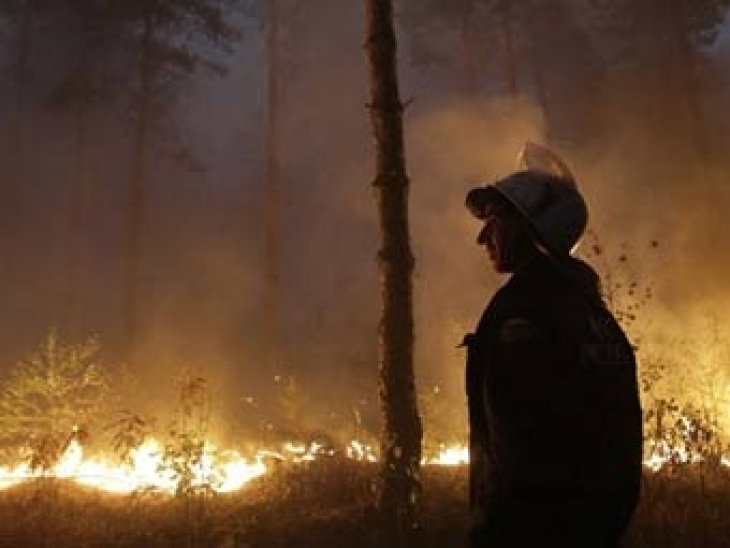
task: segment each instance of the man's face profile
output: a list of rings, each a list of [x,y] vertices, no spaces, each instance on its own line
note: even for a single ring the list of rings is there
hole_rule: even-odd
[[[482,218],[484,223],[476,242],[485,248],[490,261],[495,271],[499,273],[512,273],[525,257],[530,245],[529,236],[524,222],[518,213],[509,205],[496,202],[486,205]]]

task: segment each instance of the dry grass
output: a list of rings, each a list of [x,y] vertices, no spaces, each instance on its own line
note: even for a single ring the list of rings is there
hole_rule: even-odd
[[[49,481],[23,485],[0,493],[0,547],[62,548],[101,547],[117,548],[166,547],[274,548],[278,547],[319,548],[347,546],[357,548],[398,545],[393,539],[386,537],[379,525],[375,510],[373,489],[377,470],[373,465],[343,460],[324,460],[303,465],[284,467],[255,481],[238,493],[227,495],[203,495],[174,498],[143,492],[132,496],[113,496],[81,488],[66,482]],[[626,547],[730,547],[730,474],[722,469],[700,475],[699,466],[678,471],[647,475],[642,502],[626,541]],[[422,524],[408,545],[420,547],[464,546],[467,521],[465,468],[442,468],[428,467],[423,470],[424,490]]]

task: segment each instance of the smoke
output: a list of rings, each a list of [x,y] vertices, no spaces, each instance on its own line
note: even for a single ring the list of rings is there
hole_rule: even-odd
[[[174,111],[182,136],[206,167],[205,172],[185,172],[154,155],[146,195],[140,273],[140,330],[135,368],[141,384],[137,404],[156,413],[175,404],[174,378],[183,367],[209,379],[218,406],[237,421],[263,423],[280,412],[284,380],[293,377],[301,388],[299,404],[318,418],[312,422],[331,426],[332,412],[349,425],[355,415],[374,425],[377,415],[377,333],[380,310],[377,266],[378,236],[372,136],[370,130],[361,8],[333,0],[318,7],[325,20],[288,11],[282,51],[280,155],[282,198],[279,235],[280,361],[272,366],[265,361],[265,106],[263,42],[255,24],[229,60],[230,72],[223,80],[201,74]],[[728,305],[727,277],[730,261],[721,244],[728,222],[721,212],[728,203],[727,167],[719,157],[698,165],[691,141],[677,119],[656,115],[664,91],[615,78],[597,96],[574,105],[558,94],[547,98],[574,112],[567,123],[544,111],[523,73],[521,97],[506,98],[492,87],[478,100],[465,98],[454,78],[456,64],[424,74],[401,57],[402,97],[413,98],[404,116],[413,251],[415,256],[416,377],[424,393],[436,385],[456,426],[464,413],[462,336],[474,327],[485,304],[504,280],[493,274],[475,239],[480,226],[463,207],[466,191],[513,171],[517,153],[526,139],[551,144],[573,169],[590,207],[590,227],[604,245],[605,253],[596,261],[599,273],[652,288],[652,298],[638,313],[646,349],[664,347],[690,325],[703,332],[701,318],[714,310],[721,333],[728,327],[721,311]],[[38,106],[29,121],[31,167],[10,174],[27,182],[16,224],[3,231],[3,302],[0,323],[8,341],[0,353],[8,367],[38,343],[52,326],[76,339],[97,332],[112,364],[121,338],[124,213],[131,155],[129,130],[102,107],[91,114],[82,245],[66,232],[73,128],[71,117],[43,114]],[[84,270],[81,283],[68,277],[70,249],[82,249]],[[721,136],[729,128],[727,120],[712,127]],[[258,400],[255,412],[247,397]]]
[[[588,141],[550,143],[572,168],[590,208],[589,233],[582,251],[614,291],[616,312],[636,320],[625,320],[625,328],[639,345],[639,359],[663,363],[666,391],[687,399],[686,386],[704,386],[706,356],[725,353],[728,345],[722,334],[730,327],[722,312],[728,301],[726,278],[728,258],[718,247],[718,236],[727,231],[727,221],[719,214],[728,197],[722,183],[726,170],[716,165],[696,164],[691,141],[677,149],[676,134],[667,138],[640,118],[630,118],[632,108],[610,103],[597,107],[627,115],[611,117],[607,113],[602,135]],[[503,281],[488,273],[488,263],[473,242],[480,227],[464,210],[463,198],[470,187],[487,183],[513,170],[515,155],[525,141],[550,142],[547,124],[541,108],[526,97],[513,100],[486,101],[480,104],[455,101],[435,104],[408,119],[409,168],[412,176],[413,236],[417,259],[418,375],[423,384],[445,385],[447,397],[463,404],[463,350],[455,348],[462,335],[472,329],[488,299]],[[709,341],[708,316],[720,335]],[[596,256],[590,248],[596,237],[602,252]],[[620,104],[627,99],[621,95],[613,100]],[[713,361],[724,372],[726,363]]]
[[[463,349],[457,348],[465,334],[473,329],[488,299],[502,281],[493,275],[483,249],[475,243],[481,225],[464,208],[464,198],[470,188],[487,184],[514,170],[517,154],[526,140],[544,141],[544,121],[540,110],[526,98],[485,102],[457,100],[420,105],[407,119],[408,163],[411,181],[412,240],[416,262],[415,285],[415,306],[417,334],[417,375],[423,386],[434,385],[443,387],[443,397],[461,397],[463,390]]]

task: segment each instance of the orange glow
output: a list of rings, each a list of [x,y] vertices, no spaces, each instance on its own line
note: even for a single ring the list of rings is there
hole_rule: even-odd
[[[57,463],[49,471],[31,470],[27,463],[9,467],[0,467],[0,489],[5,489],[33,479],[48,477],[70,480],[78,484],[95,488],[110,493],[126,494],[145,488],[151,488],[162,492],[173,493],[177,490],[180,480],[174,470],[164,464],[162,443],[151,438],[132,451],[129,464],[119,464],[105,458],[86,457],[82,446],[76,440],[72,441]],[[287,442],[278,450],[259,450],[252,459],[243,458],[237,451],[219,451],[211,444],[207,442],[200,462],[192,470],[191,487],[208,486],[220,494],[240,490],[251,480],[265,474],[269,471],[265,461],[273,459],[294,464],[334,456],[335,452],[315,442],[308,444]],[[377,458],[372,447],[354,439],[347,447],[346,454],[349,459],[376,462]]]
[[[133,450],[128,464],[117,464],[103,457],[97,458],[85,457],[83,447],[76,441],[72,441],[54,468],[45,471],[31,470],[28,464],[19,464],[12,467],[0,467],[0,489],[5,489],[39,477],[52,477],[69,480],[81,485],[95,488],[109,493],[126,494],[140,489],[149,488],[168,493],[174,493],[178,487],[179,479],[173,470],[164,466],[161,442],[151,438]],[[220,493],[234,492],[241,489],[250,481],[267,473],[269,469],[266,464],[267,459],[296,464],[334,456],[335,452],[316,443],[306,444],[289,442],[282,445],[280,450],[259,450],[252,459],[246,459],[235,451],[219,451],[211,444],[206,444],[202,458],[192,470],[191,487],[207,486]],[[703,458],[682,448],[672,449],[660,442],[655,445],[651,454],[644,462],[646,469],[656,472],[671,462],[686,463],[700,462]],[[442,445],[436,455],[423,457],[422,464],[428,466],[466,466],[469,461],[467,446],[455,444],[450,446]],[[379,462],[374,447],[357,440],[352,440],[345,449],[344,454],[350,459],[374,463]],[[730,468],[730,457],[722,456],[721,464]]]
[[[452,466],[459,466],[468,464],[469,460],[468,448],[462,445],[446,446],[442,445],[438,454],[432,458],[425,458],[422,464],[429,465]]]
[[[50,471],[33,471],[25,464],[10,468],[0,466],[0,488],[7,488],[25,481],[45,476],[71,480],[79,484],[95,488],[112,493],[129,493],[142,488],[152,488],[165,492],[174,492],[178,486],[178,479],[173,470],[163,467],[162,446],[157,440],[149,439],[132,451],[130,464],[115,464],[106,459],[85,458],[82,446],[73,440],[59,461]],[[211,485],[217,492],[228,492],[237,490],[251,480],[266,473],[267,469],[260,454],[251,460],[244,459],[238,453],[230,451],[218,455],[213,446],[206,446],[201,462],[192,471],[192,486]]]

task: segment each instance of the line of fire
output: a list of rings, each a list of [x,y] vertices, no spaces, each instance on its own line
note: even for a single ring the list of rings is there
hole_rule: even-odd
[[[0,0],[0,548],[124,547],[195,548],[517,546],[520,530],[576,531],[611,505],[592,473],[628,477],[632,464],[594,450],[635,443],[636,497],[615,541],[562,544],[635,548],[730,548],[730,259],[725,238],[730,232],[730,0],[177,0]],[[546,479],[553,472],[586,488],[552,524],[560,497]],[[621,387],[612,366],[629,364],[635,398],[613,399]],[[620,414],[637,401],[631,439]],[[614,327],[611,341],[574,339],[607,334]],[[590,444],[592,458],[569,460]]]

